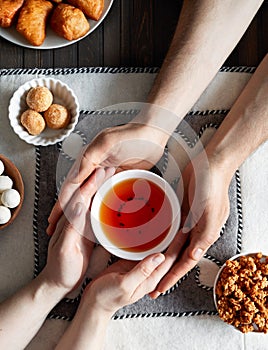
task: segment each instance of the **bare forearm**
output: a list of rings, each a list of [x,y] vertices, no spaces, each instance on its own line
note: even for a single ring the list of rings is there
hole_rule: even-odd
[[[208,156],[232,176],[235,171],[252,152],[262,143],[268,139],[268,104],[267,100],[268,92],[268,56],[267,54],[238,98],[223,122],[208,145],[207,150]]]
[[[0,306],[0,330],[1,334],[0,341],[0,349],[23,349],[35,335],[43,323],[50,310],[57,304],[63,296],[61,290],[57,288],[52,288],[46,284],[41,275],[39,276],[22,289],[5,301]]]
[[[57,346],[55,350],[89,350],[93,349],[96,350],[100,350],[103,348],[107,326],[112,315],[107,314],[101,310],[94,310],[94,308],[82,299],[81,303],[75,316],[72,322],[67,330],[64,334]]]
[[[231,0],[218,1],[220,0],[185,0],[179,21],[169,50],[165,60],[148,98],[149,103],[156,104],[177,114],[178,118],[170,118],[170,129],[174,129],[178,123],[185,115],[193,105],[211,81],[219,69],[240,39],[263,1],[259,0],[246,1],[242,0],[235,1]],[[156,116],[148,114],[149,122],[155,123]],[[163,127],[167,126],[167,119],[165,119]],[[161,121],[157,121],[160,125],[161,128]]]

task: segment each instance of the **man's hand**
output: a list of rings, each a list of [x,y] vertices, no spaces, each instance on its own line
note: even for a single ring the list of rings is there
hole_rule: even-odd
[[[182,227],[179,231],[165,254],[166,258],[165,263],[161,265],[161,269],[165,270],[167,274],[161,281],[154,292],[150,296],[155,298],[161,293],[163,293],[173,286],[176,282],[192,269],[203,256],[208,249],[219,237],[221,229],[228,217],[229,213],[229,203],[228,190],[230,182],[229,176],[225,176],[224,172],[220,167],[206,166],[204,161],[203,154],[191,162],[186,168],[183,173],[179,189],[184,188],[183,202],[182,207]]]
[[[71,198],[84,181],[89,178],[89,181],[92,181],[91,175],[98,167],[116,167],[118,171],[131,168],[150,169],[160,158],[163,152],[166,141],[168,137],[164,132],[154,127],[137,123],[130,123],[120,126],[106,129],[96,136],[96,137],[83,151],[74,164],[63,185],[57,202],[53,209],[49,218],[49,225],[47,233],[52,234],[55,229],[55,224],[59,219]]]

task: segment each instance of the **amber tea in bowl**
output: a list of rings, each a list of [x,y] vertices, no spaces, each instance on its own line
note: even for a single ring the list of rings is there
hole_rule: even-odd
[[[161,177],[151,172],[143,170],[128,170],[117,174],[106,181],[97,192],[94,198],[91,209],[91,221],[93,230],[98,241],[102,245],[113,254],[122,258],[134,260],[139,260],[150,254],[162,251],[168,247],[175,235],[179,227],[180,221],[180,207],[178,199],[174,191],[168,183]]]

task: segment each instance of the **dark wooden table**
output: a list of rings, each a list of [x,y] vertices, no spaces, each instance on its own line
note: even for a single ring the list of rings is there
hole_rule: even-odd
[[[37,50],[20,47],[0,37],[0,68],[31,68],[36,67],[40,68],[63,67],[106,66],[121,66],[125,67],[136,66],[142,67],[149,66],[160,67],[170,42],[181,10],[182,0],[115,0],[111,10],[105,20],[94,32],[84,39],[67,47],[51,50]],[[268,2],[265,1],[239,43],[224,65],[233,66],[242,65],[257,66],[268,51]]]

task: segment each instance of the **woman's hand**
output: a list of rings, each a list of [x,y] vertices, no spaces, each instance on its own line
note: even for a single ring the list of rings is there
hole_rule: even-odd
[[[87,308],[91,308],[96,313],[106,314],[110,317],[120,308],[126,305],[134,303],[145,295],[154,290],[163,275],[157,267],[162,264],[165,259],[165,255],[158,253],[150,256],[138,263],[133,261],[121,260],[115,263],[108,268],[86,288],[83,298]]]
[[[103,167],[116,167],[118,171],[125,169],[135,168],[148,169],[152,167],[160,158],[163,152],[168,136],[164,131],[158,128],[144,124],[134,123],[129,123],[125,125],[106,129],[96,136],[92,143],[85,148],[74,164],[64,183],[60,194],[59,199],[53,209],[49,218],[49,225],[47,233],[52,234],[55,229],[55,224],[58,220],[67,204],[75,192],[87,178],[92,181],[90,177],[96,168]]]
[[[60,287],[67,293],[79,284],[86,271],[94,244],[94,239],[91,235],[91,228],[89,220],[89,208],[92,197],[104,180],[113,174],[114,170],[112,169],[105,170],[100,167],[93,175],[91,181],[88,181],[76,192],[56,226],[56,230],[49,243],[47,264],[42,272],[43,278],[52,286],[56,285]]]
[[[101,349],[105,336],[106,327],[112,315],[120,308],[124,306],[135,302],[146,294],[155,289],[157,284],[163,275],[157,268],[162,264],[165,258],[163,254],[158,253],[150,256],[138,263],[132,261],[120,260],[108,268],[97,278],[86,287],[74,319],[58,344],[56,349]]]

